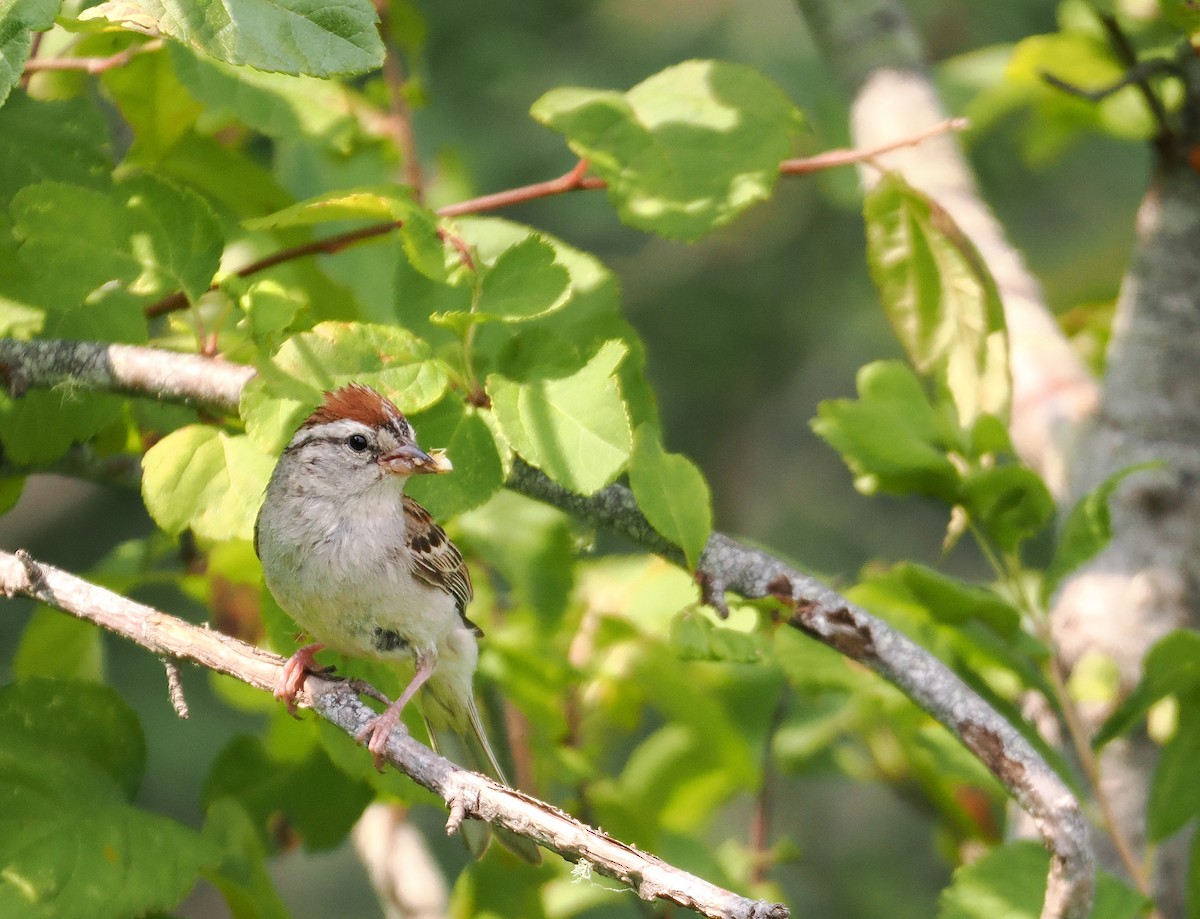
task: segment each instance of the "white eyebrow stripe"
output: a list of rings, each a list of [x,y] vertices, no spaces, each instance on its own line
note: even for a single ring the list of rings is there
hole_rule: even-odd
[[[362,422],[351,419],[338,419],[340,420],[300,428],[289,443],[287,449],[293,449],[313,440],[334,440],[347,438],[355,433],[360,433],[370,437],[374,432],[372,427]]]

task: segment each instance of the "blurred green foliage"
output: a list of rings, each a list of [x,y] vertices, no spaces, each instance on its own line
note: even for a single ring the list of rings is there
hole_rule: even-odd
[[[142,48],[99,76],[43,71],[18,88],[32,30],[48,29],[55,3],[17,3],[0,10],[0,163],[0,332],[24,338],[38,334],[211,348],[261,369],[235,417],[220,420],[86,392],[0,395],[0,436],[9,462],[41,467],[81,441],[108,455],[145,450],[144,501],[112,498],[76,525],[14,514],[4,537],[119,590],[288,652],[295,629],[260,589],[249,529],[272,458],[324,388],[357,378],[403,395],[427,446],[447,446],[461,472],[419,493],[472,559],[476,618],[488,631],[480,671],[523,719],[519,776],[531,791],[718,884],[792,903],[796,915],[927,917],[965,847],[1002,838],[1003,795],[981,765],[894,688],[795,631],[773,627],[771,604],[736,606],[727,622],[701,607],[690,576],[500,487],[512,449],[572,490],[590,494],[624,472],[649,519],[693,564],[713,522],[845,582],[861,579],[852,596],[932,649],[1015,722],[1018,691],[1046,690],[1038,578],[1054,507],[1042,483],[1013,459],[1003,428],[1009,397],[995,290],[967,243],[903,183],[887,182],[862,206],[851,172],[776,180],[777,160],[846,144],[845,105],[790,4],[389,3],[382,36],[406,71],[402,87],[375,71],[383,51],[363,0],[338,19],[303,4],[242,4],[249,18],[163,17],[163,3],[65,5],[37,56],[101,56]],[[45,609],[0,621],[5,706],[49,720],[39,704],[98,695],[75,681],[41,694],[34,677],[110,682],[120,692],[77,703],[110,733],[103,742],[11,730],[0,747],[1,784],[57,839],[70,829],[42,800],[31,763],[54,763],[55,788],[102,804],[107,825],[173,850],[170,865],[122,849],[134,876],[111,915],[170,909],[198,874],[226,901],[213,908],[202,888],[184,915],[378,915],[361,878],[313,853],[337,845],[370,795],[404,798],[435,839],[440,812],[402,776],[377,774],[350,740],[221,680],[187,679],[194,720],[178,725],[162,699],[157,663]],[[1099,86],[1118,73],[1084,2],[1028,3],[912,3],[949,108],[973,117],[965,141],[983,189],[1087,353],[1099,355],[1148,167],[1148,120],[1128,89],[1098,107],[1047,89],[1037,70],[1062,65],[1061,78]],[[631,894],[573,882],[566,866],[526,872],[493,853],[453,887],[457,915],[638,916]],[[940,915],[982,916],[1000,876],[1020,879],[1014,902],[1036,904],[1046,872],[1037,851],[1005,846],[958,874]],[[610,187],[524,203],[497,217],[438,220],[436,207],[561,175],[582,155]],[[246,280],[215,271],[377,220],[404,220],[399,232]],[[1182,716],[1156,790],[1156,832],[1197,810],[1181,771],[1200,733]],[[6,915],[68,916],[78,906],[48,857],[16,872],[43,880],[44,901],[2,884]],[[1194,691],[1168,638],[1119,726],[1128,730],[1165,693]],[[1082,506],[1051,570],[1052,580],[1091,554],[1108,534],[1103,490]],[[426,184],[421,196],[397,183],[414,175],[387,116],[407,108]],[[157,50],[131,29],[97,27],[135,7],[171,39]],[[1158,54],[1181,24],[1128,19],[1139,48]],[[1103,915],[1131,916],[1140,903],[1107,880]],[[338,660],[395,696],[402,675]],[[765,848],[748,842],[756,811],[773,829]],[[190,309],[146,317],[177,291]],[[432,843],[453,878],[464,854]],[[274,15],[301,9],[281,44]]]

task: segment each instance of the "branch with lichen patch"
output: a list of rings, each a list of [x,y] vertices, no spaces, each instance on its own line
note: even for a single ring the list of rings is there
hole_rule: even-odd
[[[1037,825],[1052,859],[1042,919],[1083,919],[1090,911],[1094,886],[1094,859],[1088,829],[1074,794],[1020,733],[931,653],[827,587],[765,552],[714,532],[703,553],[698,572],[707,599],[720,607],[726,590],[748,598],[776,597],[788,606],[787,623],[879,673],[961,739],[963,745],[993,773]],[[108,374],[92,373],[83,379],[73,376],[73,364],[53,365],[53,355],[76,353],[81,343],[0,341],[0,364],[10,374],[46,387],[62,382],[111,391],[160,396],[146,381],[170,376],[170,367],[187,356],[146,348],[138,349],[140,373],[136,379],[123,376],[120,363],[100,362]],[[577,517],[615,530],[643,547],[679,563],[682,552],[652,529],[629,490],[615,484],[587,498],[569,491],[519,459],[514,462],[507,487],[563,509]],[[215,404],[210,386],[231,394],[253,374],[252,368],[208,360],[209,372],[191,398]],[[157,359],[160,373],[146,374],[145,365]],[[232,397],[224,404],[232,412],[238,401]],[[185,398],[176,383],[174,398]],[[24,358],[38,365],[25,367]]]

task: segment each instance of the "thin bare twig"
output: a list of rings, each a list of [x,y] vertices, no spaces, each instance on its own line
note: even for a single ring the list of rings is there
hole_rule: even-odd
[[[629,885],[644,900],[662,899],[716,919],[786,919],[789,911],[781,904],[745,898],[718,887],[580,823],[553,806],[452,764],[398,729],[387,742],[386,759],[425,788],[440,796],[451,811],[451,825],[463,817],[488,820],[527,837],[573,861]],[[0,552],[0,595],[29,597],[97,624],[163,657],[195,663],[235,678],[264,691],[272,692],[282,672],[284,658],[128,599],[28,556]],[[358,699],[355,689],[344,682],[310,674],[300,701],[353,737],[377,714]]]
[[[947,133],[964,131],[969,125],[969,120],[963,117],[955,117],[946,119],[898,140],[866,149],[847,148],[831,150],[809,157],[786,160],[780,164],[780,173],[784,175],[803,175],[827,169],[868,162],[890,152],[918,145],[930,139]]]
[[[109,56],[97,57],[70,57],[31,59],[24,64],[23,75],[29,75],[37,72],[54,71],[81,71],[93,75],[126,65],[137,55],[159,51],[163,46],[163,39],[153,39],[141,44],[132,46]]]
[[[571,170],[556,178],[474,198],[439,208],[436,213],[444,218],[491,212],[544,198],[573,192],[608,188],[604,179],[587,175],[588,163],[581,158]],[[909,137],[867,150],[842,149],[830,151],[811,157],[785,160],[779,166],[782,175],[803,175],[826,169],[864,162],[888,152],[914,145],[946,132],[963,130],[967,123],[964,118],[952,118],[924,129]],[[399,228],[403,221],[385,221],[284,249],[239,268],[234,274],[244,278],[292,260],[320,254],[334,254],[361,242],[382,236]],[[152,318],[185,308],[189,302],[183,292],[177,291],[146,307],[145,316]],[[214,282],[208,289],[214,291],[220,286]]]

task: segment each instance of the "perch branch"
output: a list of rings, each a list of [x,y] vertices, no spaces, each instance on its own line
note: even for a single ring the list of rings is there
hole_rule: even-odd
[[[716,919],[786,919],[788,911],[783,905],[745,898],[700,879],[587,826],[550,805],[461,768],[432,752],[402,731],[393,732],[386,749],[386,759],[425,788],[441,797],[453,814],[493,822],[526,836],[575,863],[587,861],[591,869],[630,885],[644,900],[662,899]],[[264,691],[274,691],[285,659],[213,630],[202,628],[112,592],[20,553],[0,553],[0,594],[27,596],[108,629],[159,656],[194,663],[235,678]],[[359,700],[355,686],[310,674],[300,701],[350,736],[356,736],[376,713]]]
[[[890,681],[953,733],[996,776],[1038,827],[1052,860],[1042,919],[1082,919],[1090,910],[1094,884],[1094,857],[1086,822],[1074,794],[1016,729],[959,679],[944,663],[902,634],[823,585],[763,551],[742,544],[719,533],[713,533],[701,558],[698,574],[706,584],[706,594],[719,603],[726,590],[747,598],[778,597],[790,608],[785,622],[863,664]],[[613,485],[587,498],[568,491],[531,466],[516,459],[506,486],[591,522],[612,529],[646,549],[681,564],[682,552],[651,528],[627,488]],[[66,342],[0,342],[0,361],[20,371],[20,354],[27,350],[31,360],[44,360],[45,353],[72,353]],[[242,386],[253,370],[210,360],[209,385],[215,376],[228,375],[227,387]],[[92,380],[94,388],[157,395],[156,391],[139,389],[149,377],[143,374],[136,383],[124,379]],[[46,387],[71,379],[72,365],[65,362],[56,376],[52,367],[43,366],[36,378]],[[143,348],[147,360],[156,352],[164,373],[184,355]]]

